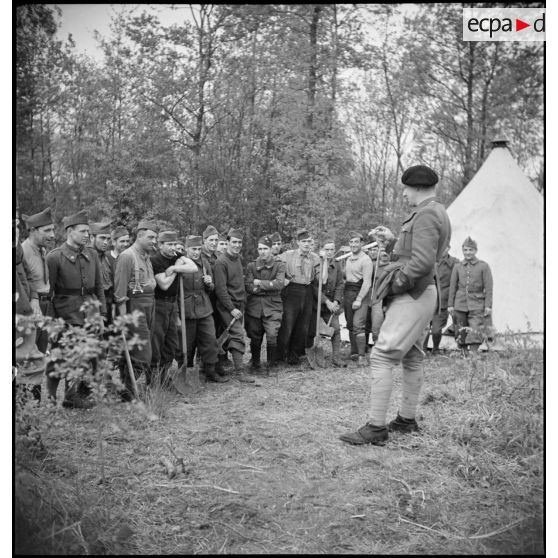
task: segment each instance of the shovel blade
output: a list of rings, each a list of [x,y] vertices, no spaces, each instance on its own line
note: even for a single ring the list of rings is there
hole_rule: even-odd
[[[199,370],[195,367],[188,367],[184,364],[173,377],[173,385],[181,394],[186,396],[198,393],[201,389],[201,382],[199,376]]]
[[[306,355],[311,368],[315,370],[326,367],[326,362],[323,349],[316,341],[314,346],[310,348],[306,349]]]

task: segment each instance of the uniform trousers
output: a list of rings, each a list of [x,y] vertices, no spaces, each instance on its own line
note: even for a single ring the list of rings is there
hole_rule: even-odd
[[[280,328],[278,334],[277,350],[279,359],[287,359],[292,356],[300,356],[304,354],[309,327],[312,314],[313,298],[313,286],[310,284],[306,285],[293,283],[289,283],[282,291],[283,307],[283,316]]]
[[[417,299],[406,293],[396,295],[388,302],[384,320],[377,342],[373,348],[370,360],[371,380],[370,407],[368,423],[377,426],[385,426],[386,416],[393,385],[393,368],[401,362],[403,370],[402,381],[402,394],[399,414],[403,417],[410,419],[415,418],[419,395],[423,380],[422,362],[424,355],[422,348],[427,329],[435,310],[437,301],[437,293],[435,285],[429,285]]]
[[[366,323],[369,306],[369,297],[365,296],[362,300],[361,305],[358,309],[353,310],[352,305],[358,296],[360,291],[360,286],[350,287],[346,286],[344,292],[344,310],[346,321],[348,331],[349,329],[351,348],[351,354],[358,354],[362,356],[365,354],[365,345]]]
[[[214,320],[212,314],[202,318],[185,320],[186,332],[187,358],[187,366],[190,367],[194,366],[194,356],[197,349],[203,364],[216,364],[218,361],[218,348],[217,344]]]
[[[154,298],[153,293],[143,293],[138,295],[131,295],[127,303],[127,314],[137,310],[141,313],[137,326],[129,326],[128,340],[137,335],[142,342],[142,346],[135,346],[129,349],[132,366],[136,380],[144,371],[146,375],[146,380],[150,379],[150,367],[152,358],[151,335],[155,310]],[[132,382],[124,355],[119,364],[121,379],[124,385],[124,395],[131,395],[133,392]]]
[[[475,310],[464,311],[454,310],[455,324],[455,336],[458,346],[473,344],[481,344],[483,341],[483,331],[486,325],[484,314],[484,310],[481,309]],[[470,332],[462,328],[466,327],[471,328]]]
[[[277,339],[281,323],[281,318],[276,311],[273,315],[256,317],[248,315],[246,315],[245,320],[246,334],[251,340],[261,345],[265,333],[268,346],[275,346],[277,343]]]
[[[173,361],[179,351],[177,319],[178,315],[176,302],[174,298],[155,298],[155,310],[152,330],[151,333],[151,347],[152,351],[151,364],[152,369],[159,369],[163,375]]]

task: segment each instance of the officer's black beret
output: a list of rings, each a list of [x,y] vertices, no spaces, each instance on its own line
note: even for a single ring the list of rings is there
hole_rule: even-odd
[[[401,180],[404,185],[418,188],[423,187],[433,187],[438,181],[438,176],[432,169],[424,165],[416,165],[408,168],[403,174]]]

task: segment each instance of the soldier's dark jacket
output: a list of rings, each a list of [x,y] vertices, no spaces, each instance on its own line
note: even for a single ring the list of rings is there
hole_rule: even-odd
[[[344,288],[343,279],[343,270],[340,262],[336,261],[333,257],[327,261],[328,269],[328,277],[324,292],[325,295],[331,302],[338,301],[341,305],[343,301],[343,292]]]
[[[245,286],[248,295],[245,310],[246,314],[256,318],[276,316],[279,320],[281,319],[283,306],[281,295],[281,289],[283,288],[285,280],[285,263],[272,256],[266,261],[259,257],[254,261],[250,262],[247,267]],[[254,285],[254,279],[258,279],[263,282],[257,290]]]
[[[217,300],[226,311],[231,312],[233,309],[241,307],[245,302],[246,295],[245,291],[243,270],[240,256],[230,254],[226,252],[219,256],[213,270],[215,283],[215,292]]]
[[[86,246],[81,250],[74,249],[66,242],[59,247],[52,250],[47,256],[47,262],[49,273],[50,289],[55,317],[61,317],[67,322],[74,325],[84,325],[85,314],[79,310],[85,299],[96,297],[101,303],[100,313],[106,314],[106,308],[101,267],[96,251],[92,248]]]
[[[391,256],[391,261],[397,261],[401,266],[395,274],[390,286],[390,294],[396,294],[407,293],[416,299],[423,293],[428,285],[433,284],[436,271],[436,262],[440,261],[451,236],[451,225],[444,206],[436,201],[434,196],[426,199],[413,209],[411,213],[407,215],[403,223],[399,237],[393,249]]]
[[[440,289],[441,308],[444,309],[448,307],[448,303],[452,271],[455,265],[460,260],[448,254],[438,263],[438,275],[439,281],[438,285]]]
[[[200,319],[208,316],[213,313],[213,308],[210,299],[209,293],[215,289],[213,281],[210,286],[205,285],[203,278],[204,273],[213,277],[213,273],[210,267],[206,267],[200,256],[199,260],[192,260],[198,266],[198,271],[191,273],[187,273],[181,274],[184,282],[184,293],[185,315],[185,319]]]

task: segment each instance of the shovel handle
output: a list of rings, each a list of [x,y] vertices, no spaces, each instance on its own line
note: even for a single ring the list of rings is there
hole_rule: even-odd
[[[126,361],[128,369],[135,398],[139,399],[138,389],[133,367],[132,364],[127,342],[126,338],[123,331],[121,333],[124,344],[124,349]]]
[[[180,299],[181,321],[181,330],[182,344],[184,359],[187,360],[187,342],[186,338],[185,315],[184,288],[183,281],[183,276],[184,275],[180,274],[180,285],[179,283],[180,291]]]

